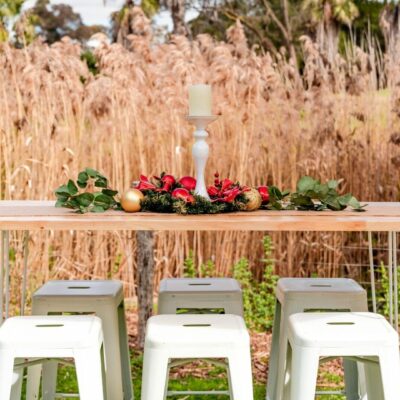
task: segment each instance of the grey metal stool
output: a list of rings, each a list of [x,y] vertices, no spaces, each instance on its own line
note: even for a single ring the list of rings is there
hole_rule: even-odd
[[[243,306],[242,291],[239,283],[235,279],[229,278],[178,278],[172,279],[168,278],[161,281],[160,285],[158,303],[158,314],[201,313],[208,314],[212,313],[231,314],[243,316]]]
[[[93,313],[101,319],[103,324],[105,355],[107,400],[133,400],[133,394],[129,350],[126,323],[122,282],[109,280],[80,280],[66,281],[49,281],[33,294],[32,301],[32,314],[37,315],[60,314],[65,313],[80,314]],[[57,361],[49,361],[43,365],[43,400],[55,399],[56,393]]]
[[[351,279],[339,278],[283,278],[278,281],[276,292],[276,305],[273,329],[267,388],[267,400],[284,400],[283,396],[285,373],[285,364],[288,345],[288,325],[289,317],[293,314],[306,312],[331,311],[343,311],[364,312],[368,311],[367,293],[358,283]],[[347,400],[359,400],[358,374],[357,362],[344,359],[346,394]]]
[[[243,317],[243,299],[241,287],[237,280],[230,278],[169,278],[161,280],[158,301],[158,314],[231,314]],[[231,395],[230,390],[224,391],[178,391],[168,392],[169,395],[201,395],[220,394]],[[173,363],[169,363],[167,369],[167,376],[169,376],[170,368],[186,364],[193,360],[181,359],[176,359]],[[230,375],[229,366],[226,362],[207,358],[208,363],[227,368],[228,380]]]

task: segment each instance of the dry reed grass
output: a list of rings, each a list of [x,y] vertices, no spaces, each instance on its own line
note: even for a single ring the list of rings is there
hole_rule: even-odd
[[[349,190],[364,201],[399,200],[399,97],[391,87],[381,89],[384,82],[399,82],[400,72],[372,50],[352,49],[346,61],[339,56],[334,64],[329,64],[313,42],[307,37],[302,38],[304,53],[304,74],[300,77],[291,63],[282,58],[274,60],[267,54],[258,54],[248,48],[240,24],[227,31],[227,42],[216,42],[204,34],[191,41],[178,35],[165,44],[152,44],[149,22],[137,10],[135,23],[138,34],[129,36],[125,46],[104,43],[96,50],[100,73],[94,77],[80,59],[81,47],[67,39],[50,47],[39,42],[20,50],[5,44],[0,47],[0,135],[1,199],[53,199],[52,190],[86,166],[95,167],[109,176],[113,186],[123,192],[140,173],[151,175],[164,170],[179,175],[194,174],[191,154],[192,128],[184,119],[187,108],[187,86],[198,81],[213,84],[215,111],[222,117],[210,127],[211,156],[208,166],[209,180],[215,170],[249,185],[265,183],[292,189],[300,175],[307,174],[323,179],[344,177],[343,190]],[[128,297],[135,293],[135,238],[132,232],[77,233],[67,232],[34,233],[31,238],[29,263],[32,289],[48,278],[88,278],[115,277],[125,280]],[[232,263],[244,256],[249,258],[255,270],[262,256],[261,233],[221,232],[217,233],[181,232],[157,233],[156,260],[156,278],[181,274],[184,259],[192,248],[199,263],[212,258],[220,275],[229,274]],[[302,234],[273,233],[278,272],[283,275],[318,273],[333,276],[341,273],[344,265],[349,275],[357,275],[360,268],[354,267],[367,258],[367,252],[346,251],[346,246],[363,245],[365,238],[359,235],[306,233]],[[17,297],[21,271],[21,237],[15,233],[12,242],[15,252],[12,286]]]

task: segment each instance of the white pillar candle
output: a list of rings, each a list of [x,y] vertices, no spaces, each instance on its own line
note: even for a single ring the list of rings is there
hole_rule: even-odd
[[[189,116],[212,116],[212,90],[210,85],[200,84],[196,84],[198,85],[193,85],[189,87]]]

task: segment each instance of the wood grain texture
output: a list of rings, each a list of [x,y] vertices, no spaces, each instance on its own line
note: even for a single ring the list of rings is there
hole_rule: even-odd
[[[222,231],[226,230],[247,231],[400,231],[400,202],[381,202],[369,203],[365,212],[361,213],[348,210],[337,212],[330,211],[316,212],[294,211],[268,211],[260,210],[253,212],[242,212],[212,215],[198,215],[188,216],[175,214],[139,213],[132,214],[121,212],[111,211],[101,214],[77,214],[67,209],[55,208],[53,201],[0,201],[0,230],[143,230],[166,231]]]

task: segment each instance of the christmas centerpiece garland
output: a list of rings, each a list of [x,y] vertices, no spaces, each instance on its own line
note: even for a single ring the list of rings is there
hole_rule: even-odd
[[[259,186],[255,188],[243,185],[227,178],[221,179],[217,172],[214,176],[214,183],[206,188],[211,200],[195,194],[196,179],[188,175],[178,179],[171,174],[163,173],[150,179],[142,174],[139,180],[133,183],[132,188],[123,194],[120,199],[116,198],[119,192],[109,187],[107,178],[99,172],[91,168],[87,168],[79,174],[76,183],[71,180],[54,191],[57,198],[56,206],[72,209],[79,213],[94,212],[103,212],[111,209],[131,212],[144,211],[166,213],[193,214],[211,214],[240,211],[251,211],[259,209],[274,210],[308,210],[317,211],[330,210],[339,211],[349,207],[356,211],[366,210],[351,193],[340,195],[338,191],[338,181],[333,180],[323,183],[308,176],[304,176],[298,181],[295,192],[283,191],[275,186]]]

